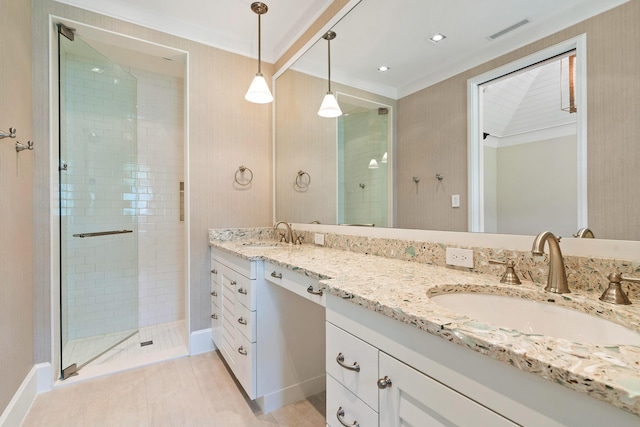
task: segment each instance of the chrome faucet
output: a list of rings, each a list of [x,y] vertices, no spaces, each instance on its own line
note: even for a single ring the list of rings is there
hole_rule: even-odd
[[[281,238],[287,243],[294,243],[294,239],[292,230],[289,224],[285,221],[277,221],[273,227],[275,231],[276,230],[277,230],[280,224],[284,224],[286,227],[286,233],[281,233]]]
[[[537,235],[533,243],[532,250],[532,255],[543,255],[545,242],[549,242],[549,272],[547,285],[544,289],[547,291],[557,293],[569,293],[571,292],[568,286],[564,262],[559,244],[559,239],[549,231],[544,231]]]

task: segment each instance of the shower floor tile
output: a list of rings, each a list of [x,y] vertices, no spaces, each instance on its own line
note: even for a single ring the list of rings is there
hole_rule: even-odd
[[[77,363],[81,368],[78,375],[65,380],[65,383],[111,373],[116,371],[128,369],[178,357],[188,354],[187,345],[187,339],[184,320],[140,328],[137,332],[133,331],[120,333],[121,338],[110,336],[111,343],[127,337],[133,333],[133,335],[84,366],[81,365],[104,349],[99,347],[105,336],[69,341],[64,349],[64,360]],[[150,341],[154,344],[142,346],[141,343]]]

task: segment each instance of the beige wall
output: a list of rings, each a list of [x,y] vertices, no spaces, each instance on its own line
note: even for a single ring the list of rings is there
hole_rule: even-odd
[[[634,196],[640,186],[638,143],[640,132],[640,57],[637,50],[640,44],[640,1],[633,0],[619,7],[408,96],[398,101],[397,190],[398,227],[461,231],[467,231],[467,79],[581,34],[587,33],[588,157],[589,226],[599,237],[611,239],[640,240],[640,223],[637,219],[637,213],[640,208],[640,199]],[[450,194],[461,194],[461,209],[451,209]],[[443,183],[438,183],[433,176],[438,172],[444,175]],[[422,177],[417,191],[412,176]]]
[[[26,142],[34,139],[32,132],[31,73],[32,66],[31,49],[31,2],[20,0],[0,0],[0,59],[0,79],[2,90],[0,97],[0,130],[8,132],[10,127],[17,128],[16,139],[5,138],[0,140],[0,364],[4,369],[0,383],[0,413],[2,413],[34,364],[33,347],[34,332],[33,319],[33,267],[34,261],[33,222],[33,185],[34,151],[15,152],[15,141]],[[40,141],[36,140],[36,151],[40,145]]]
[[[271,105],[252,104],[244,100],[244,95],[257,69],[255,60],[156,31],[47,0],[41,0],[34,5],[34,89],[35,93],[34,130],[41,145],[36,164],[36,200],[38,208],[35,220],[35,230],[38,236],[36,283],[36,358],[37,362],[51,360],[51,312],[50,301],[52,285],[50,276],[53,266],[48,262],[54,249],[50,237],[52,227],[50,220],[55,213],[50,198],[52,169],[50,159],[55,141],[49,138],[49,90],[55,83],[49,81],[49,14],[77,21],[108,30],[187,51],[189,56],[187,103],[189,111],[189,123],[185,122],[189,140],[187,185],[189,194],[190,241],[188,246],[191,295],[189,305],[192,331],[210,327],[209,286],[209,256],[207,229],[219,227],[246,227],[270,225],[272,218]],[[255,176],[251,186],[243,190],[234,189],[234,173],[241,164],[252,169]],[[262,64],[266,80],[270,81],[273,68],[271,64]]]

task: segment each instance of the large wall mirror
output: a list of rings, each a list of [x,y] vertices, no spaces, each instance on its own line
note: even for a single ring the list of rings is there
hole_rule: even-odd
[[[512,213],[507,227],[493,222],[485,231],[512,234],[529,234],[546,229],[567,237],[581,227],[589,227],[599,239],[640,240],[640,198],[635,196],[640,185],[640,58],[636,48],[640,42],[640,2],[617,0],[583,0],[520,2],[506,0],[445,2],[362,0],[331,29],[338,35],[331,43],[331,85],[344,114],[332,119],[318,117],[317,111],[327,90],[327,43],[319,33],[317,42],[299,56],[289,68],[276,72],[275,147],[276,218],[299,223],[350,224],[446,231],[483,231],[472,226],[473,167],[469,153],[469,139],[484,136],[491,148],[517,158],[521,165],[511,160],[504,163],[521,172],[518,179],[537,183],[542,197],[523,209],[523,201],[510,204],[537,220],[521,218]],[[474,129],[468,116],[474,101],[469,95],[469,81],[581,36],[585,39],[582,65],[572,69],[574,79],[585,88],[575,100],[575,108],[562,111],[567,99],[565,82],[546,89],[556,110],[551,114],[536,112],[536,102],[526,101],[525,94],[534,95],[545,75],[561,78],[561,64],[519,75],[529,86],[497,85],[483,88],[492,102],[492,121]],[[536,156],[542,160],[537,171],[523,144],[517,157],[512,146],[533,140],[545,142],[536,146]],[[495,196],[500,183],[516,182],[496,169],[488,176]],[[511,184],[509,201],[527,200],[528,187]],[[526,121],[519,133],[536,133],[536,137],[515,134],[518,123],[501,120],[507,117]],[[536,125],[537,117],[554,115],[552,121]],[[345,149],[345,135],[354,135],[356,142]],[[572,128],[573,147],[562,149]],[[445,38],[437,43],[429,38],[439,33]],[[577,194],[567,194],[562,188],[578,188]],[[574,159],[560,161],[560,151]],[[373,159],[379,167],[368,169]],[[500,98],[512,99],[500,106]],[[302,171],[302,187],[296,181]],[[544,197],[546,187],[553,196]],[[555,177],[542,183],[541,177]]]

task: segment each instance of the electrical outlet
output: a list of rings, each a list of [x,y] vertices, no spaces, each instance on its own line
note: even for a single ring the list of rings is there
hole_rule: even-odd
[[[473,255],[473,249],[466,249],[447,247],[446,250],[446,264],[451,265],[463,267],[474,268]]]
[[[314,243],[317,245],[324,245],[324,234],[320,233],[315,233],[314,238]]]

